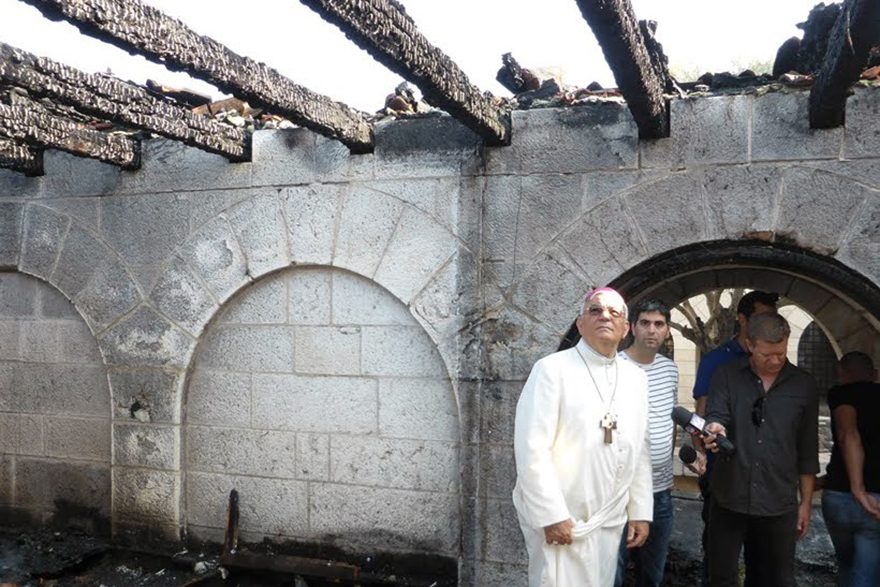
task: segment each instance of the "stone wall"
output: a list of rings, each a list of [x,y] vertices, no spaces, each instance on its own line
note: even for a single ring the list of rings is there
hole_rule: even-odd
[[[236,485],[243,503],[242,530],[248,538],[321,540],[348,547],[435,552],[458,558],[462,585],[524,585],[525,554],[510,499],[513,482],[512,417],[519,391],[535,359],[553,351],[572,322],[579,297],[588,286],[628,278],[681,251],[699,261],[699,250],[767,245],[796,269],[751,260],[729,269],[714,265],[697,276],[691,266],[674,267],[662,292],[670,298],[710,287],[771,285],[821,320],[840,351],[861,347],[877,354],[878,260],[880,91],[860,88],[848,104],[846,129],[809,130],[806,92],[673,100],[671,138],[641,143],[627,109],[617,102],[513,113],[513,145],[490,149],[452,119],[441,117],[382,123],[377,129],[375,154],[353,156],[342,146],[304,130],[256,132],[253,163],[236,164],[161,139],[145,142],[143,170],[132,172],[54,152],[46,153],[46,176],[38,179],[0,172],[0,265],[4,283],[28,284],[72,301],[102,359],[76,358],[78,367],[106,369],[106,377],[88,387],[110,403],[66,412],[79,393],[68,383],[34,403],[2,402],[16,392],[12,382],[0,382],[1,416],[23,423],[25,413],[42,417],[47,431],[70,415],[111,423],[112,520],[118,539],[218,537],[227,490]],[[3,325],[48,320],[40,305],[19,307],[4,293]],[[0,500],[10,503],[10,463],[21,456],[3,448]],[[34,508],[52,516],[51,499]]]
[[[110,530],[110,460],[111,448],[110,425],[110,398],[105,369],[93,336],[71,303],[46,283],[20,273],[0,273],[0,514],[4,519],[27,523],[72,524],[101,534]]]

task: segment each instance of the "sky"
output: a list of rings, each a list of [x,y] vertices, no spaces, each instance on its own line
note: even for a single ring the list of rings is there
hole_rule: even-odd
[[[381,109],[385,98],[401,80],[344,37],[343,33],[296,0],[145,0],[149,4],[186,23],[198,33],[212,37],[238,53],[270,65],[296,83],[369,113]],[[481,90],[508,97],[509,93],[494,80],[503,54],[509,52],[525,67],[555,68],[563,72],[565,82],[582,88],[594,80],[607,87],[616,85],[590,28],[581,15],[574,0],[401,0],[418,27],[431,43],[449,55]],[[804,21],[817,0],[632,0],[637,18],[658,21],[657,38],[662,44],[674,72],[737,71],[756,62],[772,62],[779,46],[790,36],[802,36],[796,24]],[[142,84],[149,78],[166,85],[189,88],[219,99],[222,95],[217,89],[79,33],[72,25],[47,21],[36,9],[18,0],[0,0],[0,41],[41,56],[45,56],[89,72],[111,71],[118,77]]]

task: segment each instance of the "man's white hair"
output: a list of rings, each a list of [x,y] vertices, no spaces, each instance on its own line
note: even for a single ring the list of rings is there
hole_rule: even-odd
[[[608,287],[596,287],[589,291],[582,297],[578,311],[578,316],[583,315],[584,309],[589,301],[600,294],[604,294],[618,298],[624,314],[624,318],[628,318],[628,308],[621,294],[612,288]]]

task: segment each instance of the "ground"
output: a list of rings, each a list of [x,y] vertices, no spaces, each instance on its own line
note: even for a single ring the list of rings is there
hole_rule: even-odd
[[[224,577],[225,570],[218,568],[215,555],[183,551],[176,556],[154,555],[116,549],[101,541],[76,532],[55,532],[48,530],[8,530],[0,530],[0,586],[82,587],[87,586],[103,587],[260,586],[320,587],[320,583],[290,576],[242,574]],[[701,554],[700,539],[702,524],[700,517],[701,501],[692,491],[683,490],[674,495],[675,521],[667,568],[666,586],[692,587],[699,584]],[[818,506],[814,510],[810,534],[798,545],[798,584],[802,587],[833,587],[835,574],[832,548]]]

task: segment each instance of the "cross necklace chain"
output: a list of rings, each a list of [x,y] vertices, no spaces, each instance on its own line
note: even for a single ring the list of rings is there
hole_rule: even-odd
[[[593,375],[587,358],[581,353],[580,349],[577,349],[579,355],[587,368],[589,376],[606,411],[599,423],[599,427],[604,430],[604,444],[612,444],[612,431],[617,429],[617,416],[610,411],[616,394],[618,381],[618,364],[616,358],[614,362],[615,369],[614,378],[614,383],[610,399],[607,405],[606,404],[601,390],[596,379]]]

